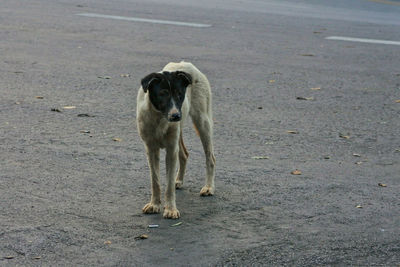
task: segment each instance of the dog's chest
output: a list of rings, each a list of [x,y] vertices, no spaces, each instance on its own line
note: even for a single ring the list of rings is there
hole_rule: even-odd
[[[173,136],[178,130],[178,123],[168,123],[168,121],[164,119],[156,119],[149,117],[143,116],[145,117],[139,117],[138,123],[140,136],[141,136],[143,140],[146,144],[162,148],[165,148],[168,143],[170,138],[173,138]]]

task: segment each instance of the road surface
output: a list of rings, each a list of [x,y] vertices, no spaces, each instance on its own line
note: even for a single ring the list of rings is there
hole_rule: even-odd
[[[392,0],[312,1],[194,1],[92,0],[56,1],[44,0],[22,1],[2,0],[0,11],[0,266],[319,266],[323,265],[396,266],[400,263],[400,78],[400,2]],[[184,188],[177,192],[177,205],[182,217],[178,221],[162,219],[162,215],[143,215],[140,210],[150,197],[149,173],[142,143],[136,130],[135,119],[136,94],[142,77],[153,71],[159,71],[168,61],[191,61],[208,76],[213,90],[214,135],[217,164],[215,197],[199,198],[205,175],[205,161],[201,145],[189,121],[183,136],[190,153]],[[159,228],[147,228],[151,224],[158,224]],[[137,239],[145,233],[148,239]],[[297,169],[301,175],[290,174]]]

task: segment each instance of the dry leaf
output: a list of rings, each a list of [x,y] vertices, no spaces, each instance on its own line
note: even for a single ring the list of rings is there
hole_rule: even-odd
[[[117,142],[121,142],[123,140],[119,138],[113,138],[113,141]]]
[[[148,239],[148,235],[144,234],[140,235],[134,238],[137,240],[142,239],[143,240],[144,239]]]
[[[120,77],[130,77],[130,74],[121,74]]]
[[[298,134],[299,132],[298,131],[288,130],[287,133],[294,134]]]
[[[33,258],[36,259],[37,259],[37,260],[42,258],[40,257],[42,256],[37,256]]]
[[[44,97],[42,96],[35,96],[36,99],[44,99]]]
[[[75,109],[77,107],[75,106],[64,106],[63,109],[67,109],[67,110],[71,109]]]
[[[314,87],[316,88],[311,88],[311,90],[321,90],[321,88],[319,87]]]
[[[113,243],[109,240],[108,240],[103,243],[107,245],[109,245]]]
[[[379,183],[378,182],[378,186],[383,187],[387,187],[387,184]]]
[[[357,205],[356,208],[364,208],[360,205]]]
[[[269,159],[269,157],[267,156],[253,156],[252,159],[257,159],[255,160],[264,159]]]
[[[396,103],[400,103],[400,99],[395,101]]]
[[[269,80],[269,83],[275,83],[275,80]]]
[[[345,139],[349,139],[350,137],[350,136],[342,134],[339,134],[339,137]]]
[[[291,174],[294,175],[300,175],[303,173],[301,171],[296,169],[297,170],[292,171]]]
[[[3,257],[6,259],[13,259],[15,257],[10,255],[8,256]]]

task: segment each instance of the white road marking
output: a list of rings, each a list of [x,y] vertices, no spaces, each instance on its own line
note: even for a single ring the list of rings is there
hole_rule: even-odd
[[[354,42],[370,43],[379,44],[396,45],[400,45],[400,41],[381,40],[373,39],[355,38],[349,37],[333,36],[329,36],[331,37],[327,37],[324,39],[333,40],[349,41]]]
[[[102,18],[120,20],[139,22],[144,22],[158,24],[164,24],[171,25],[184,26],[202,28],[206,27],[210,27],[213,25],[207,24],[191,23],[187,22],[171,21],[167,20],[163,20],[149,19],[133,17],[118,16],[101,14],[91,13],[81,13],[75,15],[82,16],[96,18]]]

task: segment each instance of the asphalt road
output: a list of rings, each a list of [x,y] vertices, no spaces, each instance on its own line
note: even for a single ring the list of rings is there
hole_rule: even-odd
[[[58,1],[42,0],[24,1],[2,0],[0,7],[0,266],[235,266],[314,266],[318,265],[397,266],[400,262],[400,102],[400,45],[393,44],[352,42],[326,39],[331,36],[400,41],[400,1],[377,0],[247,1],[178,1],[90,0]],[[177,205],[182,217],[178,221],[162,219],[162,215],[143,215],[140,210],[150,197],[150,179],[143,146],[135,126],[135,101],[141,78],[151,72],[160,70],[168,61],[190,61],[208,76],[212,86],[217,167],[215,196],[207,198],[198,197],[205,175],[204,157],[200,142],[188,121],[184,136],[190,154],[184,188],[177,192]],[[163,20],[212,25],[208,28],[124,20],[128,18]],[[122,19],[78,16],[83,13],[123,17]],[[148,224],[159,224],[158,228],[149,229]],[[149,239],[137,239],[145,233]],[[302,175],[290,174],[298,169]]]

